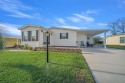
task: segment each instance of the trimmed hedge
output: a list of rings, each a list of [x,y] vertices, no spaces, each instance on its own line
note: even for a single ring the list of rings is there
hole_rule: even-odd
[[[125,46],[119,45],[107,45],[108,48],[112,48],[119,49],[124,49],[125,51]]]

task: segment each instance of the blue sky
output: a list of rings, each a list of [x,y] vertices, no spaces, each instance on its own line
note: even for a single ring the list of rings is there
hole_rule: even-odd
[[[16,35],[20,35],[20,30],[19,32],[17,28],[18,28],[26,24],[32,24],[44,26],[46,28],[48,28],[52,26],[60,26],[72,28],[92,29],[103,29],[107,28],[106,24],[119,18],[125,17],[125,0],[84,0],[0,0],[0,20],[4,22],[3,24],[0,24],[0,26],[7,27],[10,33]]]

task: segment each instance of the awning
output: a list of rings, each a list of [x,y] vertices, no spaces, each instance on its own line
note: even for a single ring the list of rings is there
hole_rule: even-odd
[[[93,29],[89,30],[85,29],[79,29],[81,30],[77,30],[77,32],[84,33],[87,35],[92,36],[94,36],[100,34],[104,32],[107,32],[109,30],[105,29],[95,29],[91,30]]]

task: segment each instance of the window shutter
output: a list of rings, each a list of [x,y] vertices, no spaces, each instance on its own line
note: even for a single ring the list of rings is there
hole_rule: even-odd
[[[22,41],[24,41],[24,32],[22,32]]]
[[[38,41],[38,34],[39,36],[38,30],[36,30],[36,41]]]
[[[68,33],[66,33],[66,39],[68,39]]]
[[[31,31],[28,31],[28,41],[31,41]]]
[[[60,33],[60,39],[62,39],[62,33]]]

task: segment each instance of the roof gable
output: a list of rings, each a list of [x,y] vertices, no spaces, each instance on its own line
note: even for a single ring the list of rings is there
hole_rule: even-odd
[[[26,25],[25,25],[22,27],[18,29],[21,30],[25,29],[29,27],[38,28],[47,32],[51,33],[53,32],[41,26],[37,25],[28,24]]]
[[[19,28],[19,30],[22,30],[26,28],[31,27],[37,28],[46,29],[44,27],[36,25],[26,24],[28,25],[24,25],[24,26]]]

